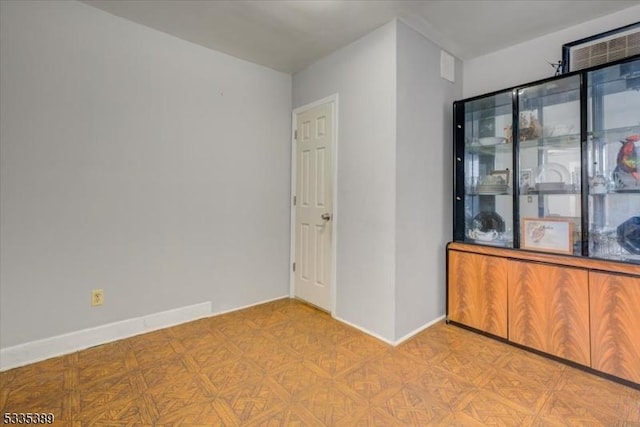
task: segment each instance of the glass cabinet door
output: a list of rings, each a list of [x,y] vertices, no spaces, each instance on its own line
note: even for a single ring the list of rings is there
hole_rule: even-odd
[[[511,92],[505,92],[464,103],[464,235],[464,240],[470,242],[509,247],[513,247],[513,207],[512,184],[513,142],[511,137],[513,104]]]
[[[587,73],[588,95],[588,109],[587,126],[589,138],[587,147],[588,159],[589,246],[589,255],[597,258],[626,260],[636,262],[640,261],[640,171],[639,167],[640,153],[640,59],[600,69]]]
[[[518,107],[519,121],[516,134],[518,147],[519,193],[518,213],[520,232],[520,248],[578,255],[582,253],[581,226],[582,199],[581,194],[581,160],[582,156],[580,132],[581,124],[580,76],[574,75],[518,90]]]

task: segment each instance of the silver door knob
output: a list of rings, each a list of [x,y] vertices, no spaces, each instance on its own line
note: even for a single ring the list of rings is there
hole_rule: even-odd
[[[325,213],[321,215],[321,219],[325,220],[326,221],[330,220],[331,218],[331,214],[329,213]]]

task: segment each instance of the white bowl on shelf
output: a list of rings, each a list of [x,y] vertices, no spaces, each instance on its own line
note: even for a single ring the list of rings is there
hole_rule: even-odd
[[[499,235],[496,230],[490,230],[483,232],[477,229],[473,229],[468,232],[469,237],[477,241],[489,242],[493,241],[497,239]]]
[[[483,138],[479,138],[477,141],[479,145],[484,146],[491,146],[496,145],[503,144],[507,142],[507,138],[503,137],[485,137]]]

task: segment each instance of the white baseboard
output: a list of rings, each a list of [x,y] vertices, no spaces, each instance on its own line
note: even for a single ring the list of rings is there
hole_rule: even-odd
[[[157,330],[200,319],[243,309],[288,297],[286,296],[280,297],[220,312],[212,313],[212,303],[208,302],[197,304],[99,326],[5,348],[0,350],[0,372],[62,355],[68,354],[102,344]]]
[[[394,346],[396,346],[409,339],[415,335],[446,318],[446,316],[443,315],[412,331],[401,338],[395,341],[391,341],[385,338],[362,327],[354,324],[339,317],[334,316],[335,319],[350,326],[355,328],[388,344]]]
[[[354,328],[359,330],[364,333],[380,340],[388,344],[393,346],[394,344],[393,342],[389,340],[358,325],[352,323],[344,319],[337,316],[333,316],[333,318]]]
[[[444,315],[441,316],[429,322],[410,332],[401,338],[395,341],[394,345],[396,346],[411,338],[424,330],[445,319],[447,317]]]
[[[21,366],[74,352],[121,339],[207,317],[211,315],[211,302],[197,304],[112,323],[39,340],[6,348],[0,350],[0,372]]]

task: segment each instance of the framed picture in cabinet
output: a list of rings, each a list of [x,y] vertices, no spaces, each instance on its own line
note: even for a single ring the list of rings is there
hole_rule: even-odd
[[[522,218],[522,238],[521,247],[525,249],[566,254],[573,254],[573,230],[574,224],[572,219],[568,218]]]
[[[522,169],[520,172],[520,178],[519,182],[521,194],[522,193],[526,194],[534,185],[533,170],[529,168],[527,169]]]

